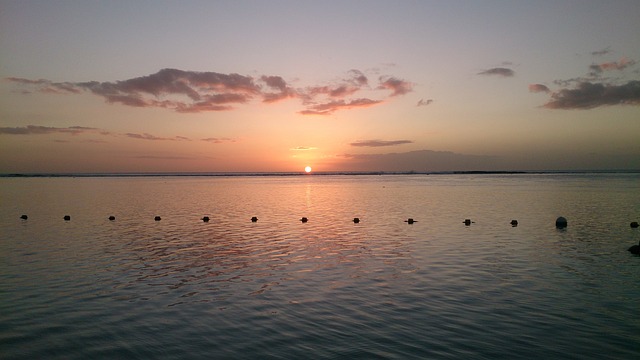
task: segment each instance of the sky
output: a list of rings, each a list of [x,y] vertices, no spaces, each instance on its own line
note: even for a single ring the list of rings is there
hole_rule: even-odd
[[[221,172],[300,172],[308,165],[315,171],[397,171],[640,170],[640,1],[634,0],[590,1],[344,1],[66,1],[0,0],[0,174],[23,173]]]

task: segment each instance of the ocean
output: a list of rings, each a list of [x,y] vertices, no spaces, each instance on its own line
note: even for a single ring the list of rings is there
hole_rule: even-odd
[[[523,359],[637,359],[640,355],[640,257],[626,250],[640,241],[640,229],[630,228],[631,221],[640,221],[640,173],[579,173],[571,174],[519,174],[199,176],[0,177],[0,359]],[[554,220],[561,215],[569,221],[565,229],[556,229]]]

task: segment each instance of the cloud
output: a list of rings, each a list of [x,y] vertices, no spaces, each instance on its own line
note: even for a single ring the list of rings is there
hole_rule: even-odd
[[[301,146],[293,148],[292,148],[289,150],[296,151],[308,151],[318,149],[315,147],[308,147]]]
[[[234,142],[236,141],[230,138],[205,138],[200,140],[203,141],[217,144],[221,143],[230,142]]]
[[[413,84],[409,82],[399,79],[392,77],[381,76],[379,79],[380,83],[378,89],[387,89],[392,90],[391,96],[403,95],[407,93],[412,91]]]
[[[629,105],[640,105],[640,81],[634,80],[621,85],[615,85],[599,83],[583,82],[573,89],[563,89],[552,94],[550,101],[544,105],[545,108],[554,109],[589,109],[601,106],[626,104]]]
[[[494,68],[488,69],[479,73],[478,74],[478,75],[497,76],[507,77],[511,77],[515,75],[514,71],[508,68],[498,67]]]
[[[529,90],[529,92],[536,93],[544,92],[546,93],[550,92],[550,90],[546,85],[540,84],[529,84],[528,88]]]
[[[497,163],[501,160],[491,156],[480,156],[460,154],[446,151],[418,150],[409,152],[399,153],[371,154],[344,154],[339,157],[349,160],[344,163],[345,167],[353,171],[455,171],[488,170],[502,169],[501,165]]]
[[[31,125],[28,125],[24,127],[0,127],[0,134],[15,135],[38,135],[42,134],[63,133],[67,134],[76,135],[87,132],[91,132],[99,130],[95,128],[76,126],[62,128]]]
[[[178,136],[171,138],[159,137],[146,133],[142,134],[134,133],[126,133],[124,135],[130,138],[145,140],[158,141],[181,141],[188,140],[190,141],[191,140],[185,137],[179,136]]]
[[[607,48],[600,50],[591,52],[591,55],[596,56],[600,56],[605,55],[611,52],[610,47],[607,47]]]
[[[115,82],[55,82],[44,79],[35,80],[13,77],[5,78],[9,81],[38,92],[61,94],[76,94],[87,92],[103,98],[108,103],[142,108],[147,107],[163,108],[182,113],[195,113],[215,111],[229,111],[240,105],[247,104],[255,100],[260,100],[264,103],[272,103],[287,99],[296,99],[302,102],[304,109],[298,113],[305,114],[329,114],[338,110],[350,109],[380,104],[387,98],[406,94],[412,90],[412,83],[390,76],[380,77],[380,83],[375,90],[391,90],[391,94],[379,96],[375,99],[366,99],[355,94],[364,90],[371,90],[368,77],[361,71],[352,69],[339,81],[325,85],[317,85],[296,89],[283,78],[276,75],[264,75],[256,77],[246,76],[234,73],[226,74],[211,72],[200,72],[175,69],[162,69],[156,73]]]
[[[305,115],[329,115],[338,110],[345,109],[358,108],[367,107],[382,103],[382,100],[375,100],[363,98],[349,101],[339,100],[326,103],[308,106],[306,110],[301,111],[298,113]]]
[[[634,60],[623,57],[617,63],[616,61],[603,63],[597,65],[602,71],[611,70],[622,70],[635,64]]]
[[[403,144],[414,143],[410,140],[392,140],[388,141],[376,139],[374,140],[367,140],[357,141],[349,144],[352,146],[357,147],[379,147],[399,145]]]
[[[417,104],[416,106],[427,106],[433,103],[433,100],[431,99],[423,100],[425,99],[420,99]]]

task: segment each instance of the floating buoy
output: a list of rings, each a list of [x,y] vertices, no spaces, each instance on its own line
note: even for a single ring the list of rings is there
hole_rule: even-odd
[[[20,218],[24,220],[27,220],[28,218],[28,216],[26,215],[21,215]]]
[[[630,225],[631,228],[637,228],[639,227],[639,223],[637,222],[631,222]],[[26,219],[26,215],[22,215],[25,216]]]
[[[511,220],[510,224],[514,227],[516,227],[518,225],[518,221],[516,220]]]
[[[255,216],[254,215],[251,219],[252,222],[257,222],[258,220],[259,219]]]
[[[109,218],[107,218],[111,221],[114,221],[116,219],[115,216],[109,216]]]
[[[555,223],[557,228],[566,228],[568,224],[567,221],[567,219],[563,217],[559,217],[556,219],[556,223]]]
[[[360,221],[360,219],[356,217],[356,218],[353,219],[354,224],[355,223],[359,223]]]
[[[307,217],[303,217],[299,220],[304,223],[308,222],[308,218]]]
[[[71,217],[69,215],[65,215],[64,218],[65,221],[70,221]]]
[[[465,219],[463,222],[466,226],[470,226],[470,225],[475,222],[473,222],[469,219]]]
[[[210,218],[208,216],[204,216],[202,219],[203,222],[209,222]]]
[[[407,222],[409,224],[414,224],[412,223],[417,222],[417,220],[412,219],[414,218],[410,218],[404,221]]]
[[[640,242],[638,245],[633,245],[627,250],[633,254],[640,255]]]
[[[161,217],[159,216],[155,216],[154,220],[156,221],[160,221],[161,219]]]

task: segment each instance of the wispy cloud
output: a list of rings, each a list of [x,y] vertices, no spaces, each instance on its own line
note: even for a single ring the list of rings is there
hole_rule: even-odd
[[[212,137],[208,138],[204,138],[200,140],[203,141],[217,144],[222,143],[231,142],[235,142],[235,140],[234,139],[223,137],[225,138],[219,138]]]
[[[540,84],[529,84],[528,88],[530,92],[535,93],[545,92],[546,93],[550,92],[550,90],[546,85]]]
[[[628,67],[632,66],[636,63],[634,60],[623,57],[618,61],[606,62],[598,64],[592,64],[589,69],[596,72],[601,72],[609,70],[623,70]]]
[[[126,133],[125,136],[131,138],[144,140],[159,141],[180,141],[189,140],[188,138],[179,136],[169,138],[165,137],[160,137],[156,136],[146,133],[141,134],[135,133]]]
[[[493,68],[485,70],[477,74],[479,75],[494,76],[511,77],[515,75],[515,73],[512,69],[501,67],[495,67],[497,68]]]
[[[358,147],[381,147],[398,145],[405,144],[414,143],[410,140],[383,140],[375,139],[373,140],[363,140],[350,143],[351,146]]]
[[[76,135],[81,134],[87,132],[94,132],[99,129],[88,127],[75,126],[63,128],[57,127],[51,127],[32,125],[28,125],[24,127],[0,127],[0,134],[15,135],[35,135],[48,134],[61,133],[65,134]]]
[[[589,109],[601,106],[610,105],[620,105],[624,104],[631,105],[640,105],[640,81],[630,81],[625,84],[617,85],[599,83],[581,82],[576,88],[570,89],[562,89],[552,94],[550,100],[543,106],[552,109]]]
[[[316,147],[312,147],[298,146],[299,147],[292,148],[289,150],[296,151],[307,151],[314,150],[318,149]]]
[[[39,92],[62,94],[76,94],[86,92],[102,97],[109,103],[115,103],[135,107],[149,107],[164,108],[183,113],[195,113],[213,111],[229,111],[240,105],[259,100],[265,103],[272,103],[288,99],[299,99],[304,107],[300,114],[329,114],[335,111],[379,104],[392,97],[406,94],[412,90],[412,83],[390,76],[381,76],[376,90],[391,90],[390,94],[382,94],[375,99],[364,98],[355,94],[361,91],[370,89],[368,76],[358,70],[350,70],[346,77],[336,82],[323,85],[317,85],[296,89],[281,76],[265,75],[256,77],[246,76],[234,73],[226,74],[211,72],[200,72],[175,69],[162,69],[156,73],[148,75],[115,82],[55,82],[44,79],[35,80],[15,77],[5,78],[9,81]]]
[[[430,99],[424,100],[425,99],[420,99],[417,104],[416,106],[420,107],[421,106],[427,106],[433,103],[434,100]]]
[[[379,104],[383,102],[382,100],[375,100],[364,98],[347,101],[343,100],[331,101],[331,102],[313,105],[309,105],[306,110],[303,110],[298,113],[305,115],[328,115],[338,110],[345,109],[359,108],[368,107]]]
[[[600,56],[608,54],[611,52],[610,47],[608,47],[603,49],[591,52],[591,55],[596,56]]]

